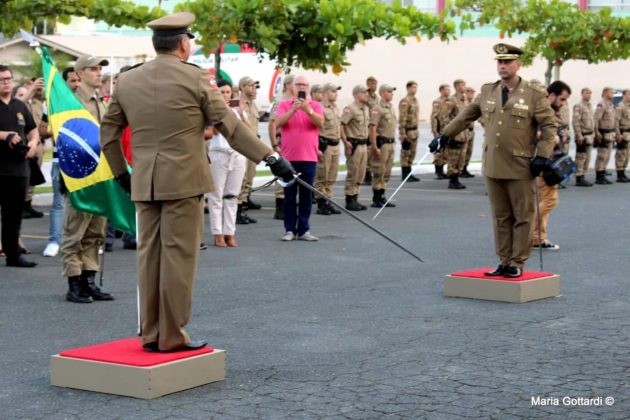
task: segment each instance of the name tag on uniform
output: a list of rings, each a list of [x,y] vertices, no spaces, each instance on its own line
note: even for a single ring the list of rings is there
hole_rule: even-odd
[[[526,112],[529,108],[530,107],[526,104],[520,103],[516,103],[512,106],[516,109],[525,110]]]

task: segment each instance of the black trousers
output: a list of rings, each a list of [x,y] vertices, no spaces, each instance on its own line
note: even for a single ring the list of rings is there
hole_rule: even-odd
[[[18,258],[18,244],[21,227],[22,217],[22,213],[28,185],[29,177],[5,176],[0,175],[0,198],[1,220],[1,232],[2,248],[8,260]]]

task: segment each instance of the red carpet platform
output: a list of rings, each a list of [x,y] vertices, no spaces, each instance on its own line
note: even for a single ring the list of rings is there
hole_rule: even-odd
[[[208,347],[193,351],[166,353],[151,353],[144,351],[139,338],[129,338],[63,351],[51,357],[51,385],[149,399],[210,383],[224,379],[226,374],[226,358],[225,351]]]
[[[467,270],[453,273],[444,277],[444,295],[450,297],[458,297],[521,303],[560,295],[560,276],[553,273],[532,271],[524,271],[522,276],[517,278],[507,278],[502,276],[494,277],[488,277],[483,273],[492,271],[496,268],[492,267]]]

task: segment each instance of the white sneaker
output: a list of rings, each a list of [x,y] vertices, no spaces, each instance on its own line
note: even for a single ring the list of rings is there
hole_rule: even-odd
[[[319,238],[309,233],[311,232],[309,230],[302,235],[297,237],[298,240],[309,241],[318,241]]]
[[[46,257],[53,257],[57,256],[59,251],[60,247],[57,243],[51,242],[47,244],[47,246],[43,252],[43,256]]]
[[[288,231],[282,236],[281,240],[284,241],[291,241],[295,239],[296,238],[294,233],[290,231]]]

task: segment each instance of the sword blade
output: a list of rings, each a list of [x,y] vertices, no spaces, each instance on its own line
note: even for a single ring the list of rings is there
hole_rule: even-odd
[[[426,158],[431,152],[427,151],[425,154],[412,169],[403,181],[394,192],[386,202],[373,217],[371,221],[374,221],[386,207],[394,197],[413,174],[418,166],[421,165]]]
[[[378,229],[346,209],[345,207],[339,204],[330,197],[315,188],[307,183],[296,175],[295,179],[298,183],[311,191],[316,193],[323,197],[344,213],[350,216],[397,247],[405,252],[420,262],[424,262],[421,258]]]

